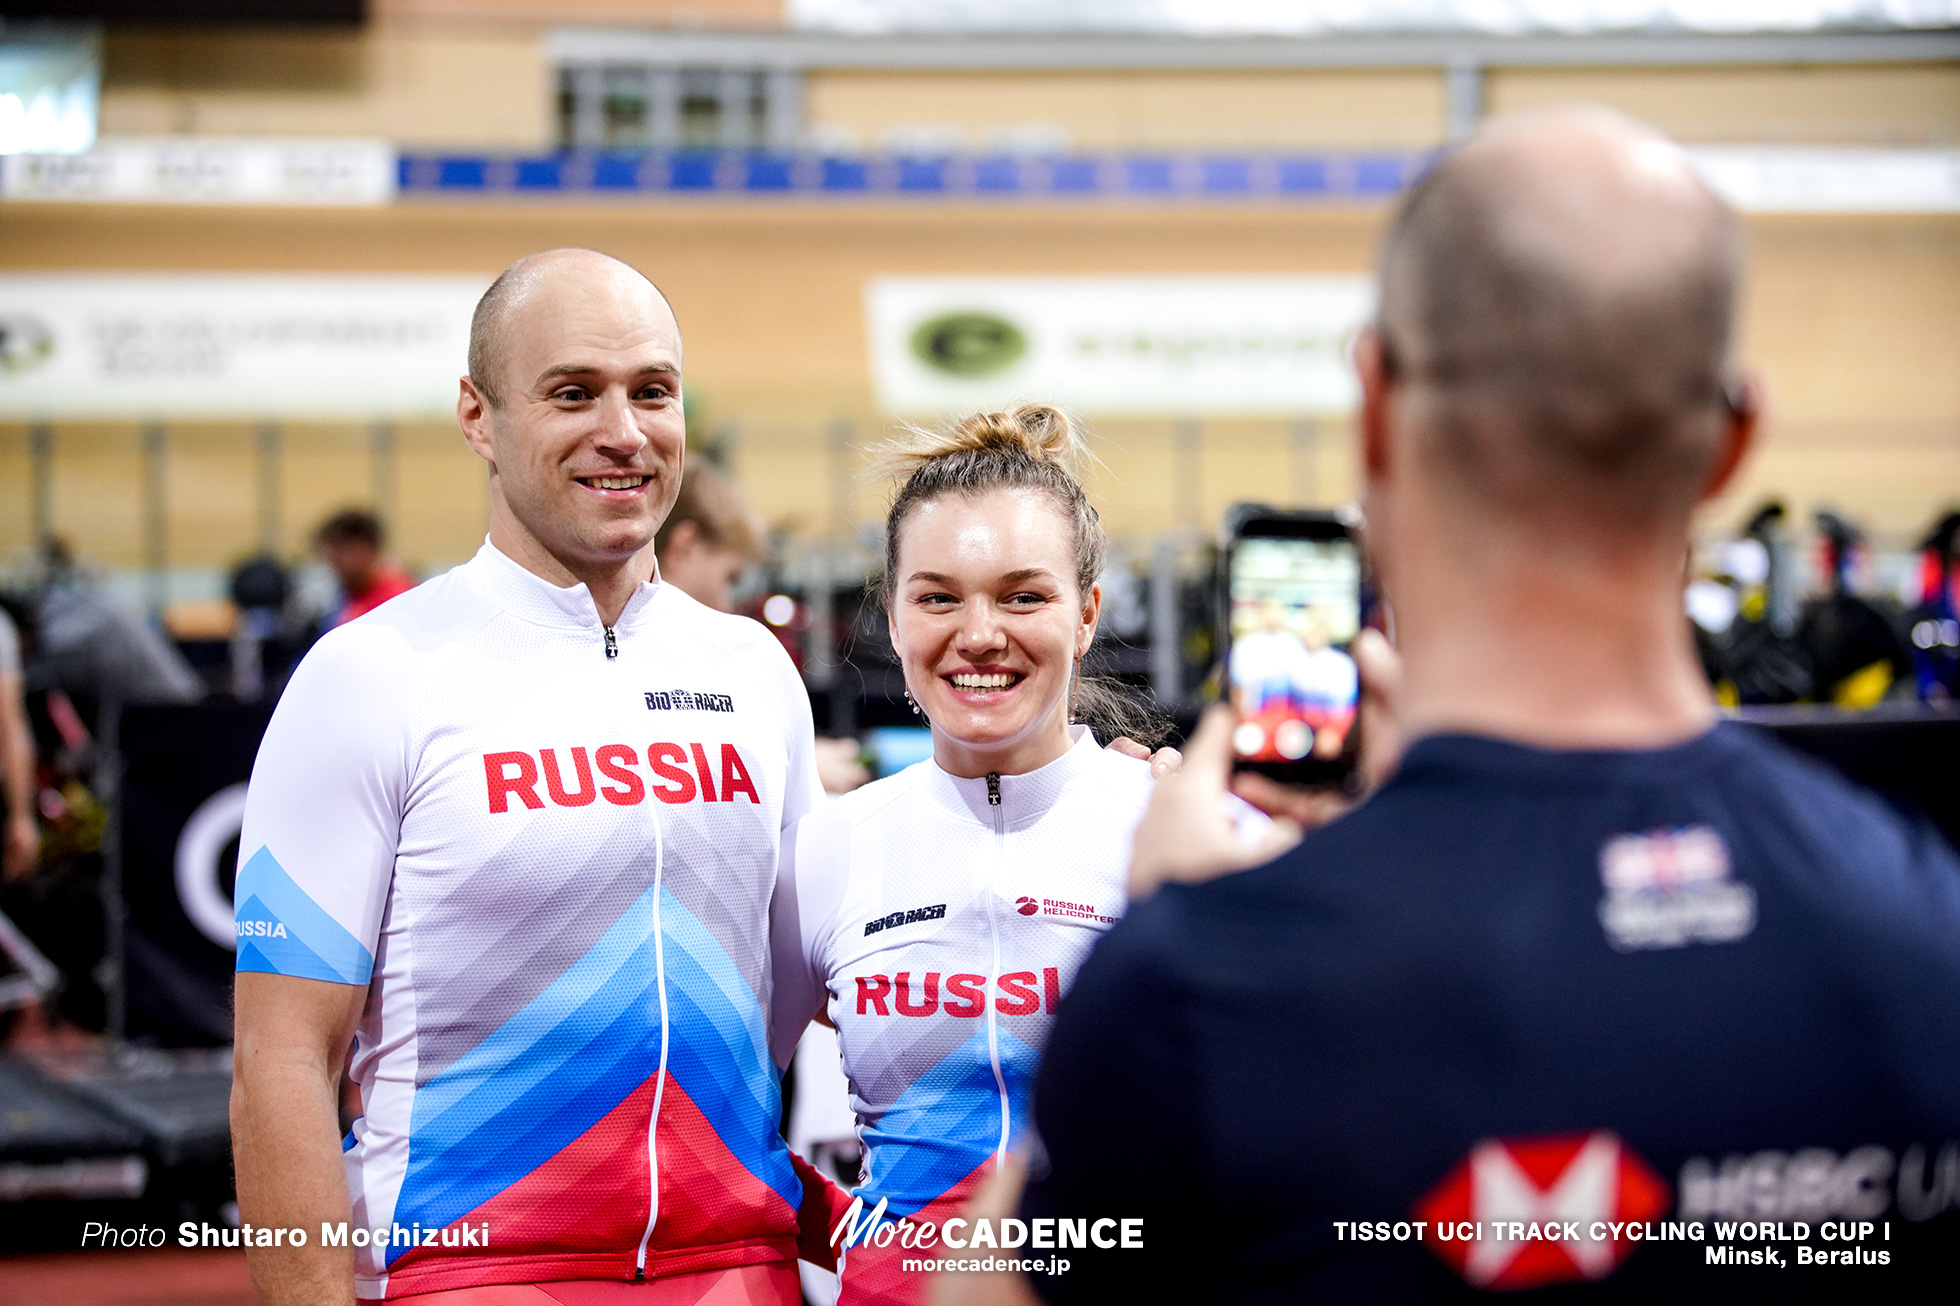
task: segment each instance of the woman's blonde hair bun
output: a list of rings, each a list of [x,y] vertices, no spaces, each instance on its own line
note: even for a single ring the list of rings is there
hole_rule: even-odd
[[[1023,403],[1003,410],[973,413],[936,428],[913,425],[902,428],[898,435],[874,451],[880,472],[903,482],[925,464],[962,454],[1021,455],[1036,463],[1053,467],[1077,479],[1087,458],[1086,442],[1067,414],[1054,406],[1036,403]]]

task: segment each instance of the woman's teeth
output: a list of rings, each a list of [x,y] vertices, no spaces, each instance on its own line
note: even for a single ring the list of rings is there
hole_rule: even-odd
[[[957,673],[950,677],[951,683],[956,689],[969,690],[982,690],[1005,689],[1011,687],[1019,677],[1010,673],[977,674],[967,673]]]

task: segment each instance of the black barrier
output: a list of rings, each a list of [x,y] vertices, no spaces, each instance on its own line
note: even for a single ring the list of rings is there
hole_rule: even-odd
[[[130,707],[122,714],[121,836],[127,1028],[130,1038],[177,1046],[219,1045],[231,1039],[232,897],[246,780],[271,711],[266,706],[231,703]],[[1753,709],[1742,718],[1887,796],[1907,811],[1928,818],[1960,848],[1960,709],[1936,711],[1915,707],[1856,713],[1820,708]]]
[[[141,1195],[148,1171],[142,1156],[143,1136],[138,1129],[47,1077],[26,1062],[0,1053],[0,1100],[7,1108],[0,1112],[0,1203],[46,1198],[127,1198]]]
[[[1739,716],[1744,722],[1769,731],[1785,744],[1830,765],[1854,781],[1879,792],[1908,815],[1929,819],[1960,851],[1960,707],[1933,709],[1917,705],[1884,705],[1868,711],[1848,712],[1832,708],[1790,707],[1745,709]]]
[[[171,1047],[230,1043],[233,958],[232,892],[247,779],[270,714],[270,706],[229,703],[129,707],[122,714],[119,742],[123,760],[120,821],[126,1033],[129,1038]]]
[[[0,1256],[106,1245],[84,1241],[90,1227],[173,1229],[181,1220],[224,1226],[228,1205],[234,1202],[228,1137],[229,1051],[126,1052],[119,1067],[54,1078],[17,1058],[0,1055],[0,1229]]]

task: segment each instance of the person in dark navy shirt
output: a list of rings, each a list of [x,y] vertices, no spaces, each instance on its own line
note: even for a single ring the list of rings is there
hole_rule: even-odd
[[[1795,1244],[1720,1239],[1717,1222],[1890,1222],[1890,1237],[1806,1245],[1911,1258],[1901,1272],[1954,1266],[1950,1216],[1943,1253],[1916,1224],[1955,1206],[1960,1086],[1960,867],[1938,836],[1744,726],[1723,725],[1676,747],[1637,751],[1549,750],[1460,733],[1422,737],[1376,796],[1275,863],[1198,886],[1172,885],[1137,906],[1092,957],[1058,1020],[1035,1100],[1050,1167],[1029,1191],[1023,1216],[1143,1218],[1144,1250],[1066,1253],[1076,1265],[1039,1285],[1051,1302],[1388,1300],[1603,1278],[1613,1295],[1733,1298],[1790,1289],[1770,1267],[1710,1267],[1705,1247],[1772,1248],[1794,1263]],[[1579,1239],[1491,1237],[1494,1220],[1575,1223]],[[1670,1241],[1590,1238],[1594,1222],[1650,1224]],[[1870,1265],[1831,1269],[1833,1292],[1886,1285]],[[1193,747],[1187,766],[1209,765],[1218,749]],[[1471,1220],[1482,1238],[1438,1237]]]
[[[1680,615],[1681,564],[1693,508],[1727,484],[1755,429],[1756,387],[1731,358],[1742,245],[1738,223],[1670,141],[1605,109],[1559,109],[1489,122],[1413,188],[1386,235],[1379,325],[1356,345],[1367,549],[1394,617],[1397,646],[1356,641],[1373,710],[1363,724],[1392,779],[1273,863],[1248,869],[1215,811],[1229,775],[1230,711],[1214,708],[1138,830],[1132,893],[1163,883],[1103,938],[1061,1010],[1036,1088],[1029,1187],[1018,1200],[1006,1176],[973,1214],[1021,1220],[999,1254],[1046,1261],[1042,1273],[943,1280],[943,1302],[1209,1302],[1396,1301],[1525,1288],[1644,1301],[1876,1297],[1954,1266],[1960,1187],[1960,864],[1936,834],[1716,712]],[[1079,1245],[1101,1219],[1134,1220],[1135,1247]],[[1244,776],[1237,792],[1282,809],[1283,796]]]

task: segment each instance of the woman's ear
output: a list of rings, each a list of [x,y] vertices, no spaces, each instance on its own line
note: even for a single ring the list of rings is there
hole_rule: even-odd
[[[1084,601],[1082,622],[1078,629],[1076,637],[1076,655],[1078,659],[1085,655],[1092,643],[1099,620],[1102,591],[1099,583],[1094,583],[1090,587]]]

